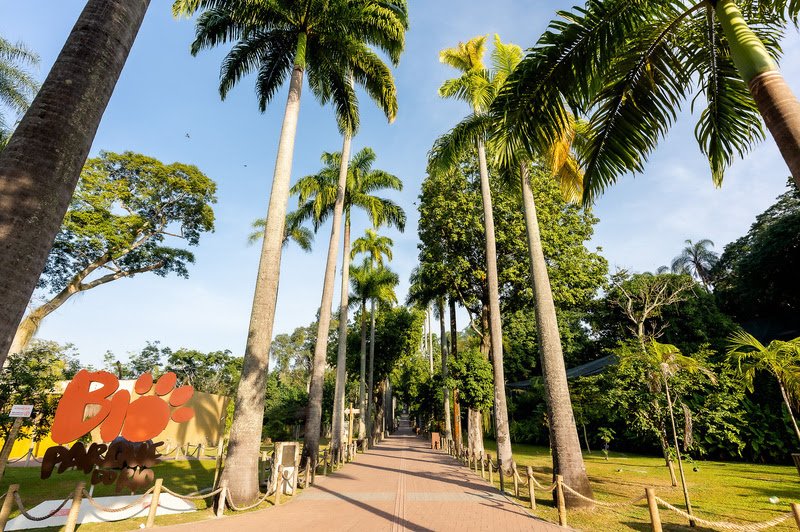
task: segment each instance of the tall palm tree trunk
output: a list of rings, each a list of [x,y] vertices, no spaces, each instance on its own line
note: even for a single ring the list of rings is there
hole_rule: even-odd
[[[492,362],[494,373],[494,388],[495,428],[498,458],[502,463],[504,468],[510,475],[511,469],[512,455],[505,389],[503,359],[502,332],[499,298],[499,293],[495,235],[492,203],[485,149],[483,142],[478,142],[478,149],[481,192],[484,216],[487,276],[489,303],[489,314],[490,336],[492,351]]]
[[[457,450],[460,451],[463,444],[461,422],[461,413],[458,398],[458,390],[453,390],[453,424],[454,436]],[[457,322],[455,302],[454,298],[450,296],[449,301],[450,333],[450,354],[456,361],[458,352],[457,343]]]
[[[666,375],[663,375],[663,377],[669,413],[672,429],[676,455],[682,487],[685,502],[686,510],[689,515],[692,515],[692,509],[689,497],[688,489],[684,472],[678,441],[676,425],[673,410],[673,402],[672,404],[670,389]],[[690,519],[690,525],[694,527],[696,522],[692,519]]]
[[[369,446],[372,447],[374,443],[372,427],[373,423],[372,415],[373,409],[373,394],[374,384],[373,380],[374,372],[375,334],[375,321],[376,301],[374,298],[371,303],[371,315],[369,357],[369,368],[367,388],[367,409],[366,413],[367,433],[369,440]]]
[[[322,411],[324,373],[326,363],[328,337],[334,293],[335,273],[346,191],[348,166],[350,154],[350,136],[345,134],[342,151],[336,201],[335,203],[326,266],[314,354],[312,365],[312,377],[308,403],[303,451],[304,461],[310,459],[315,463],[319,448]],[[338,418],[334,414],[334,439],[336,436],[336,423]],[[337,368],[337,389],[339,385],[339,372]],[[335,400],[334,407],[339,404]]]
[[[333,418],[333,433],[331,446],[335,456],[347,438],[345,434],[345,395],[347,379],[346,370],[346,358],[349,294],[350,241],[350,215],[349,210],[345,215],[342,267],[341,304],[340,302],[336,382]]]
[[[278,149],[255,288],[241,375],[234,404],[234,413],[224,471],[221,478],[228,481],[230,495],[235,504],[249,503],[258,497],[258,463],[263,423],[266,381],[277,297],[283,239],[293,155],[299,113],[305,62],[305,38],[302,34],[298,40],[298,49],[291,78]]]
[[[592,497],[592,492],[582,457],[579,437],[573,413],[552,291],[543,250],[535,203],[530,183],[528,165],[523,163],[520,167],[521,185],[531,267],[531,283],[533,287],[536,310],[535,314],[549,423],[549,427],[553,456],[553,473],[563,475],[565,483],[586,497]],[[586,507],[592,504],[571,494],[565,494],[565,502],[570,507]]]
[[[365,397],[366,381],[366,345],[367,339],[366,332],[367,328],[366,323],[366,299],[362,299],[361,306],[361,335],[360,358],[359,404],[359,425],[358,429],[359,439],[363,439],[367,437],[366,421],[366,402]]]
[[[734,0],[718,0],[715,11],[730,45],[731,55],[744,81],[748,83],[751,94],[796,183],[800,188],[800,103],[788,85],[761,41],[748,26]]]
[[[443,297],[439,297],[437,301],[440,324],[440,336],[442,367],[442,376],[445,382],[448,376],[448,363],[447,340],[445,321],[445,314]],[[446,383],[443,388],[444,431],[444,439],[448,441],[451,437],[452,431],[450,416],[450,409],[449,390]]]
[[[483,441],[484,432],[483,427],[483,416],[480,411],[472,408],[468,408],[467,417],[467,445],[468,451],[472,454],[483,455],[485,452]],[[481,311],[481,329],[480,352],[486,360],[490,360],[491,347],[488,305],[484,304]]]
[[[4,363],[14,335],[34,290],[70,202],[102,117],[148,8],[151,0],[89,0],[78,19],[40,90],[5,148],[0,153],[0,293],[3,299],[0,309],[0,368]]]

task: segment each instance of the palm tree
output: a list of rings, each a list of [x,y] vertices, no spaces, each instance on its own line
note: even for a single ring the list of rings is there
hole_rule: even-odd
[[[800,105],[778,70],[779,42],[788,23],[797,21],[800,3],[790,0],[741,2],[736,0],[649,2],[630,3],[622,0],[590,0],[586,6],[560,13],[527,56],[492,110],[519,131],[529,149],[550,144],[567,129],[568,108],[591,112],[591,137],[581,161],[586,171],[584,201],[589,202],[624,173],[643,171],[643,163],[673,124],[682,105],[691,98],[692,105],[705,103],[694,131],[701,151],[708,159],[714,184],[721,184],[726,167],[763,138],[762,118],[770,131],[799,186],[800,182]]]
[[[372,195],[380,189],[402,190],[402,183],[399,178],[383,170],[372,170],[377,156],[371,148],[364,148],[355,154],[348,168],[347,179],[342,201],[344,223],[343,284],[340,312],[339,340],[337,360],[337,382],[335,395],[331,446],[335,457],[341,445],[344,426],[344,396],[346,380],[346,348],[349,275],[351,255],[350,248],[350,226],[351,214],[354,207],[364,210],[375,227],[386,224],[403,230],[405,225],[405,214],[403,209],[390,200]],[[315,230],[335,211],[339,188],[338,181],[342,158],[342,153],[326,153],[322,155],[323,168],[316,174],[302,178],[292,187],[291,193],[299,196],[298,217],[303,220],[312,219]],[[322,395],[322,381],[326,357],[329,320],[324,329],[320,318],[314,358],[316,371],[312,373],[312,382],[304,447],[309,452],[305,456],[316,457],[319,439],[319,425],[321,421]],[[330,308],[333,297],[331,284],[329,295],[323,290],[322,308]],[[338,239],[330,241],[332,247],[338,246]],[[330,272],[326,270],[326,279],[329,272],[333,276],[335,271]]]
[[[789,341],[774,340],[765,346],[754,337],[744,331],[739,331],[729,338],[729,348],[728,357],[743,378],[749,391],[753,393],[753,382],[755,374],[760,371],[767,371],[777,380],[782,397],[798,439],[800,441],[800,430],[791,406],[791,402],[800,399],[800,337]]]
[[[0,367],[4,361],[15,332],[46,263],[49,252],[71,200],[98,126],[151,0],[88,0],[85,7],[36,97],[0,155],[0,250],[0,293],[3,299],[0,309]]]
[[[33,97],[39,89],[39,85],[26,68],[38,66],[39,62],[39,56],[31,51],[24,45],[20,43],[14,44],[0,36],[0,102],[19,116],[23,115],[27,110]],[[12,127],[6,120],[4,116],[0,113],[0,151],[6,145],[10,137]]]
[[[255,73],[259,108],[263,112],[280,87],[289,79],[289,90],[277,154],[241,378],[237,393],[227,461],[223,477],[231,481],[231,496],[236,503],[251,501],[258,495],[257,455],[261,437],[265,386],[274,318],[289,185],[302,86],[306,71],[310,89],[321,103],[333,102],[341,132],[352,134],[358,127],[358,115],[353,83],[362,86],[373,99],[383,103],[391,121],[396,110],[395,96],[387,84],[392,74],[370,46],[378,47],[396,62],[403,47],[403,36],[392,23],[404,2],[389,4],[380,0],[305,0],[294,2],[279,0],[176,0],[172,7],[175,14],[190,14],[204,9],[198,18],[196,38],[190,49],[194,55],[203,49],[234,42],[222,63],[219,89],[222,99],[246,75]],[[320,323],[330,321],[330,304],[321,308]],[[314,379],[315,385],[321,386],[321,379]],[[322,392],[312,387],[312,395]],[[328,288],[332,293],[332,278]],[[335,222],[333,231],[339,231]]]
[[[478,139],[476,145],[478,154],[481,191],[484,215],[487,281],[489,299],[490,337],[494,372],[495,406],[495,425],[498,458],[510,473],[512,457],[505,390],[503,363],[502,328],[500,312],[495,231],[485,145],[483,139]],[[471,106],[474,115],[482,115],[487,110],[499,87],[505,80],[505,76],[489,74],[483,63],[486,36],[478,36],[453,48],[445,49],[440,52],[440,61],[462,72],[461,76],[445,81],[439,90],[440,96],[447,98],[456,98],[466,102]],[[499,36],[494,39],[499,43]]]
[[[312,246],[314,238],[313,231],[302,225],[303,221],[298,215],[297,211],[287,214],[286,221],[284,228],[284,238],[282,244],[283,248],[291,241],[297,244],[300,249],[306,252],[312,251]],[[257,219],[252,224],[253,231],[248,237],[248,244],[254,244],[264,238],[264,230],[266,223],[266,219]]]
[[[686,246],[678,256],[671,262],[671,269],[673,273],[686,273],[699,279],[707,289],[711,287],[712,283],[711,276],[711,270],[719,259],[718,255],[710,249],[714,247],[714,242],[706,238],[694,243],[688,238],[685,242]]]
[[[682,355],[679,349],[673,345],[660,343],[653,339],[644,351],[631,351],[629,356],[622,358],[619,363],[621,368],[629,367],[634,364],[642,366],[645,371],[648,386],[652,394],[664,390],[671,424],[673,438],[687,512],[691,515],[692,511],[682,463],[673,408],[673,401],[669,384],[670,378],[679,372],[696,373],[701,373],[707,376],[714,384],[716,379],[713,373],[696,359]],[[694,527],[694,521],[690,519],[690,524]]]
[[[375,311],[376,303],[396,303],[394,288],[400,280],[397,275],[384,267],[384,256],[388,262],[393,258],[392,250],[393,242],[390,238],[380,235],[368,228],[365,235],[355,240],[350,255],[351,260],[360,254],[365,255],[362,265],[357,273],[358,279],[354,285],[361,301],[362,318],[361,323],[361,346],[359,398],[361,411],[361,417],[365,422],[365,431],[371,446],[372,440],[371,409],[372,405],[375,328]],[[371,312],[369,378],[368,396],[365,404],[364,389],[366,384],[365,379],[366,354],[365,315],[367,298],[372,301]]]

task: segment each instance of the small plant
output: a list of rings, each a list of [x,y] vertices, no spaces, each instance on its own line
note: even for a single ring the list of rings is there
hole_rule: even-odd
[[[602,450],[604,454],[606,462],[608,460],[609,444],[613,440],[615,433],[613,429],[605,427],[598,428],[598,435],[599,439],[603,442],[603,446]]]

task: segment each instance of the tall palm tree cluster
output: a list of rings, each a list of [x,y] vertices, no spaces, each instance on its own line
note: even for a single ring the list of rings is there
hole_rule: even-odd
[[[719,186],[729,165],[770,132],[796,181],[800,186],[800,105],[779,72],[780,38],[800,14],[797,0],[587,0],[585,5],[561,13],[527,52],[496,37],[489,67],[484,62],[487,39],[481,36],[441,52],[440,60],[458,73],[439,88],[440,96],[466,102],[470,115],[434,144],[428,172],[447,175],[463,152],[477,155],[485,231],[487,305],[483,334],[494,371],[494,419],[498,456],[505,469],[513,464],[503,374],[503,342],[489,168],[497,168],[519,190],[525,217],[554,471],[583,496],[591,496],[572,412],[552,294],[528,172],[535,165],[548,170],[569,199],[581,197],[587,206],[624,174],[643,171],[645,162],[690,99],[701,109],[695,132],[701,152],[708,158],[712,180]],[[391,67],[397,65],[404,48],[408,19],[407,0],[174,0],[175,16],[197,16],[192,55],[217,46],[227,49],[220,69],[219,92],[223,100],[245,76],[254,79],[259,110],[263,112],[285,84],[288,89],[266,217],[258,223],[261,252],[224,475],[236,504],[254,500],[258,493],[257,461],[263,421],[264,393],[276,307],[282,247],[290,239],[309,246],[311,236],[302,224],[308,219],[316,230],[329,218],[331,227],[313,360],[304,457],[314,461],[319,444],[323,379],[340,241],[344,240],[333,439],[334,448],[342,444],[345,381],[345,336],[351,284],[361,312],[361,369],[359,398],[363,411],[370,411],[374,384],[367,371],[367,304],[370,318],[369,367],[374,363],[375,307],[392,300],[396,277],[382,265],[391,256],[389,240],[371,231],[350,244],[352,206],[364,210],[372,226],[404,227],[405,215],[395,203],[374,194],[381,189],[400,190],[400,179],[373,167],[376,155],[367,148],[351,156],[352,141],[360,126],[358,91],[364,92],[392,122],[399,107]],[[150,0],[89,0],[49,73],[0,155],[0,363],[5,357],[67,209],[102,116],[150,4]],[[290,186],[301,99],[305,86],[321,104],[331,104],[342,139],[342,152],[323,154],[323,170]],[[23,112],[35,86],[22,68],[35,60],[27,50],[0,40],[0,101]],[[422,301],[436,302],[442,325],[444,301],[449,300],[452,338],[456,283],[445,275],[431,275],[422,263],[415,292]],[[698,242],[681,261],[705,282],[707,243]],[[585,499],[567,494],[568,506],[586,505]],[[290,194],[298,196],[298,209],[287,215]],[[370,416],[366,416],[360,435],[371,437]],[[442,390],[448,417],[450,390]],[[351,261],[362,253],[364,262],[351,268]],[[782,376],[781,386],[795,385]]]

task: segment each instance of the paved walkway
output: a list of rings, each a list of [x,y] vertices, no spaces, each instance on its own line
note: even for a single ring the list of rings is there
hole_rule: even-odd
[[[550,531],[563,530],[556,526],[539,520],[501,495],[475,474],[442,451],[431,451],[426,443],[405,428],[395,434],[328,477],[317,475],[315,487],[304,490],[296,499],[280,506],[218,520],[190,523],[169,528],[177,531],[246,530],[377,531],[457,531],[501,530]]]

